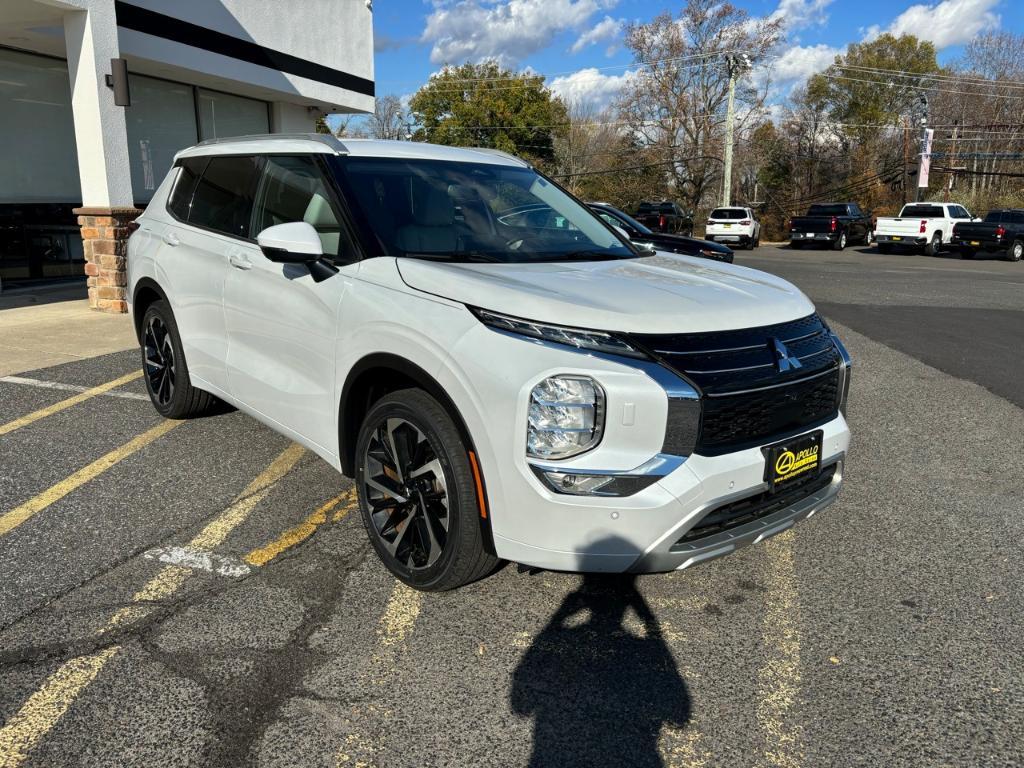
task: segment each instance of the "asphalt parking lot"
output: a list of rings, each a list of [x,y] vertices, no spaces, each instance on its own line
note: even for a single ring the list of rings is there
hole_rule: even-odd
[[[778,273],[802,286],[842,336],[856,361],[849,413],[855,440],[838,504],[775,539],[681,573],[627,579],[521,572],[514,565],[457,592],[421,595],[395,582],[373,556],[354,506],[351,485],[320,460],[236,411],[185,423],[162,421],[145,399],[136,352],[121,352],[20,374],[0,385],[0,768],[28,766],[803,766],[1007,766],[1024,764],[1024,602],[1020,564],[1024,555],[1024,264],[848,251],[793,251],[764,246],[736,262]]]

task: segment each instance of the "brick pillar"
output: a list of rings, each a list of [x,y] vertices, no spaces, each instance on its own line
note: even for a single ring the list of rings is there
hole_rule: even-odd
[[[127,313],[126,293],[127,279],[126,269],[127,241],[130,233],[128,226],[142,211],[132,207],[114,208],[83,207],[75,209],[83,240],[83,248],[86,261],[85,271],[87,278],[89,304],[90,308],[112,313]]]

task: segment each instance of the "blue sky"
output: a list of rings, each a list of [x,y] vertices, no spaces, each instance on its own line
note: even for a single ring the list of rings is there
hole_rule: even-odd
[[[665,9],[675,14],[683,4],[668,0],[374,0],[377,94],[412,95],[443,62],[459,63],[494,57],[516,70],[528,68],[548,76],[548,84],[564,97],[603,106],[629,76],[631,59],[622,46],[622,24],[648,20]],[[940,50],[940,62],[956,58],[967,41],[984,30],[1024,30],[1024,0],[936,0],[917,4],[906,0],[732,0],[752,16],[784,18],[789,42],[774,65],[772,99],[778,101],[810,74],[827,66],[845,46],[884,31],[915,34],[933,41]]]

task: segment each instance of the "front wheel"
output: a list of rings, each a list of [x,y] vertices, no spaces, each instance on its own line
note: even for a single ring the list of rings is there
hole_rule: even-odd
[[[838,237],[834,242],[833,247],[834,250],[840,251],[844,250],[847,244],[847,237],[845,232],[841,232]]]
[[[357,444],[356,482],[363,521],[370,539],[382,562],[398,579],[419,590],[436,591],[452,589],[481,578],[495,568],[499,560],[486,550],[478,491],[482,492],[470,464],[469,451],[450,415],[434,398],[419,389],[406,389],[389,394],[373,405],[363,421]]]
[[[873,232],[869,230],[865,235],[864,240],[864,246],[871,246],[874,241]]]
[[[1024,241],[1019,240],[1015,240],[1006,252],[1006,260],[1014,262],[1019,262],[1024,256]]]

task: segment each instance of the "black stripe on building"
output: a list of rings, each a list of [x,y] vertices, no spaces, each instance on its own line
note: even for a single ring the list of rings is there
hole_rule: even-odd
[[[372,80],[321,65],[204,27],[122,1],[116,0],[115,9],[118,26],[169,40],[240,60],[369,96],[375,96],[375,84]]]

